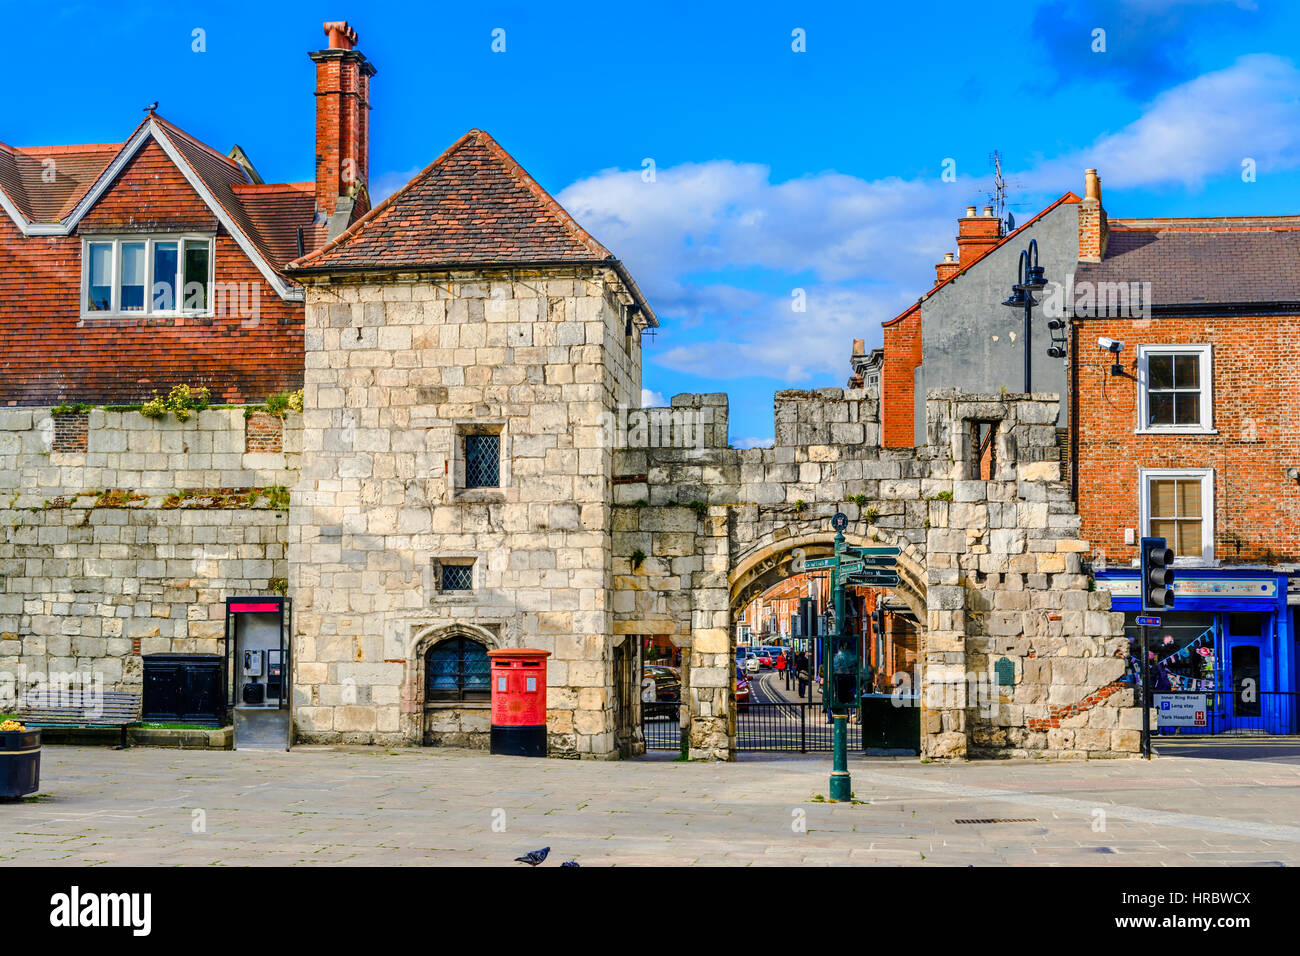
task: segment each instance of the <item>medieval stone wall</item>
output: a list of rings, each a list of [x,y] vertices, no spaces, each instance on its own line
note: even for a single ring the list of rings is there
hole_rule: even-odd
[[[830,516],[839,509],[849,517],[849,543],[899,546],[899,595],[924,621],[920,675],[924,747],[929,756],[1010,755],[1108,756],[1136,750],[1132,715],[1119,709],[1132,692],[1116,693],[1123,666],[1122,615],[1109,612],[1109,594],[1093,590],[1080,562],[1087,548],[1054,452],[1055,396],[969,396],[933,391],[928,408],[929,445],[917,450],[880,449],[876,402],[861,390],[776,393],[776,443],[769,449],[653,447],[621,449],[616,462],[616,564],[615,628],[624,633],[668,633],[690,651],[691,754],[700,757],[727,756],[735,733],[728,689],[734,661],[729,612],[797,569],[796,560],[831,553]],[[994,452],[972,448],[975,423],[993,424]],[[714,396],[677,396],[673,408],[702,406]],[[1013,683],[996,682],[1014,667]]]
[[[84,451],[60,452],[50,409],[0,409],[0,707],[23,687],[59,680],[111,690],[140,691],[143,655],[158,653],[221,654],[226,596],[283,592],[286,586],[287,487],[296,481],[297,415],[284,424],[282,453],[246,453],[245,417],[242,409],[215,409],[195,414],[188,422],[149,419],[134,411],[84,411]]]

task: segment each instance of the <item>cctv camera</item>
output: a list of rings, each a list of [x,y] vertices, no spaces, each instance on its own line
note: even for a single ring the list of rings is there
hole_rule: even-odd
[[[1123,342],[1104,337],[1099,337],[1097,341],[1100,348],[1117,354],[1125,347]]]

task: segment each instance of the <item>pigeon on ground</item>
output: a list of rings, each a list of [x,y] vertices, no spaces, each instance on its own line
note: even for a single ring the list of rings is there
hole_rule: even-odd
[[[537,850],[531,851],[522,856],[514,859],[517,862],[524,862],[531,866],[536,866],[543,862],[547,857],[550,851],[550,847],[548,846]]]
[[[575,861],[571,860],[565,862],[561,864],[561,867],[580,867],[580,864]]]

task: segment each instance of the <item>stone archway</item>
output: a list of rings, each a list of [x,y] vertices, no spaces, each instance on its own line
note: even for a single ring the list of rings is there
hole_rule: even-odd
[[[404,729],[410,742],[415,745],[463,746],[479,749],[487,749],[490,724],[490,702],[458,702],[436,703],[426,700],[426,661],[429,651],[439,644],[459,637],[475,641],[492,650],[500,646],[497,635],[487,628],[469,623],[455,623],[448,625],[434,625],[417,630],[412,643],[412,658],[408,663],[408,680],[404,695],[412,705],[407,710],[408,726]]]
[[[754,595],[764,592],[774,584],[795,574],[799,556],[810,559],[833,555],[834,532],[808,531],[800,535],[769,536],[762,540],[744,544],[738,551],[736,560],[728,575],[729,602],[732,613],[749,602]],[[878,546],[900,547],[898,566],[900,582],[894,592],[920,620],[924,620],[926,603],[924,557],[920,550],[905,539],[884,529],[871,529],[864,530],[850,528],[844,536],[850,545],[861,547]]]

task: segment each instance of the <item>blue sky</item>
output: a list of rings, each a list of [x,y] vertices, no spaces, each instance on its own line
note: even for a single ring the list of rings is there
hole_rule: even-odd
[[[348,18],[379,72],[372,86],[372,191],[391,192],[471,126],[487,130],[629,267],[661,316],[662,330],[646,347],[644,386],[665,397],[681,391],[730,392],[733,439],[743,444],[771,437],[774,389],[843,385],[852,338],[879,345],[881,325],[931,285],[934,262],[955,248],[956,219],[968,204],[983,205],[991,186],[990,151],[1001,151],[1014,215],[1023,220],[1066,190],[1081,192],[1084,167],[1099,167],[1107,210],[1112,216],[1300,214],[1300,4],[1145,0],[1010,5],[898,4],[547,4],[235,3],[161,4],[5,4],[5,16],[31,74],[21,93],[0,101],[0,140],[13,145],[121,141],[155,98],[163,115],[220,150],[239,142],[269,182],[312,178],[314,153],[313,68],[305,53],[323,47],[322,21]],[[492,53],[492,31],[505,29],[506,52]],[[806,290],[807,312],[791,310],[794,289]],[[805,31],[806,52],[791,50],[795,29]],[[1255,160],[1256,181],[1242,181],[1245,158]],[[956,182],[941,179],[946,159],[955,160]],[[206,51],[193,52],[193,30],[203,29]],[[1105,31],[1105,52],[1092,51],[1098,29]],[[646,159],[654,160],[654,182],[643,177]]]

